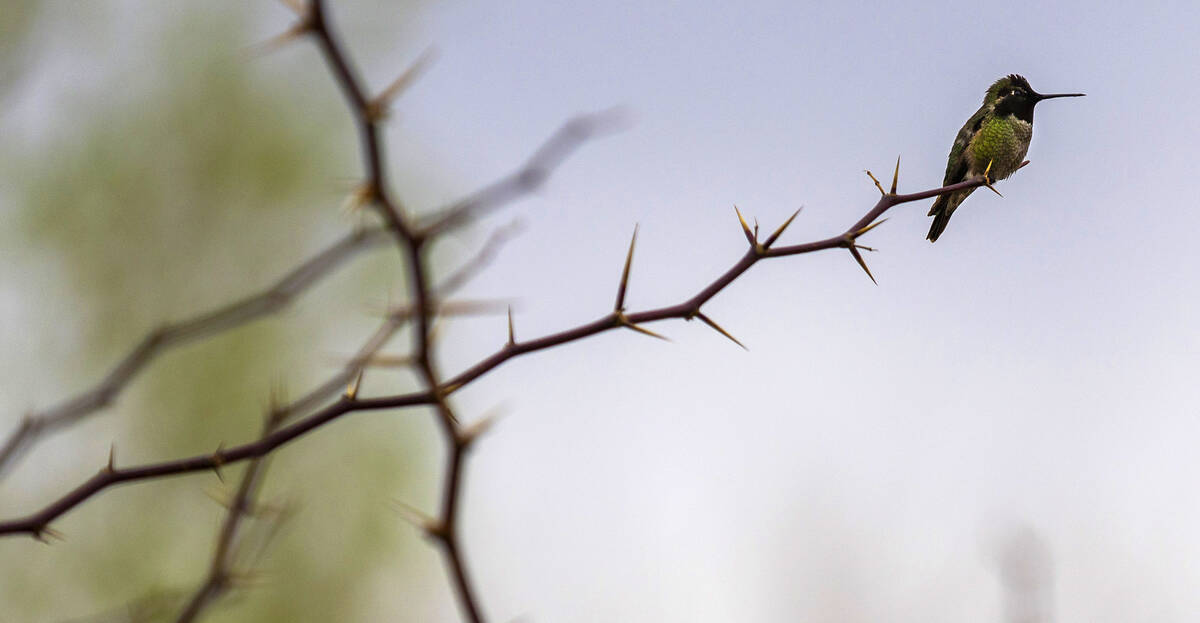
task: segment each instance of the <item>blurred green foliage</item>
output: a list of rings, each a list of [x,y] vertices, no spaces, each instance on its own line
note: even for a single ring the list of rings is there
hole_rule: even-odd
[[[20,145],[4,145],[0,176],[8,206],[4,239],[54,263],[72,299],[58,302],[52,314],[74,326],[45,326],[47,342],[71,335],[71,361],[34,361],[31,365],[61,365],[68,374],[63,396],[92,383],[145,332],[165,321],[178,320],[261,289],[354,224],[336,209],[360,165],[349,115],[313,49],[255,60],[247,53],[254,13],[243,8],[170,14],[164,34],[141,36],[117,15],[93,27],[134,37],[136,64],[109,66],[99,86],[85,85],[58,95],[68,100],[44,111],[55,130]],[[108,409],[54,445],[55,455],[36,447],[11,481],[35,472],[48,477],[47,491],[33,494],[0,489],[0,505],[8,516],[43,502],[93,473],[115,439],[119,465],[175,457],[253,439],[272,391],[295,397],[332,373],[374,326],[364,304],[381,301],[398,276],[395,254],[377,251],[304,296],[292,310],[167,354],[156,362]],[[432,486],[422,440],[432,439],[423,418],[377,413],[350,417],[285,447],[271,462],[262,498],[268,503],[293,503],[298,510],[269,544],[270,522],[250,522],[251,542],[268,545],[241,589],[208,612],[205,621],[374,621],[382,606],[370,595],[403,574],[420,543],[389,501],[420,501]],[[14,538],[0,543],[0,621],[109,620],[173,620],[183,599],[204,577],[223,510],[203,493],[231,489],[242,469],[230,466],[224,487],[209,473],[118,488],[92,500],[54,524],[68,539],[51,547]],[[51,56],[33,30],[53,31],[57,25],[6,2],[0,14],[0,68],[15,64],[36,66],[40,54]],[[380,381],[396,392],[408,381],[398,377]]]

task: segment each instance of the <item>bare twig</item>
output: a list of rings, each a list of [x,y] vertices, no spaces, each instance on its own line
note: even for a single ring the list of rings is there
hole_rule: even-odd
[[[672,318],[698,319],[735,343],[742,344],[702,311],[701,307],[760,260],[839,248],[847,250],[870,277],[858,239],[880,224],[879,217],[893,206],[991,183],[984,175],[951,186],[905,195],[896,194],[899,161],[889,192],[871,175],[882,195],[874,207],[843,233],[826,239],[783,247],[773,246],[796,214],[760,243],[757,220],[752,229],[738,210],[738,218],[749,247],[739,260],[695,295],[675,305],[631,313],[624,311],[634,249],[631,241],[613,310],[596,320],[567,330],[524,341],[515,340],[510,310],[507,339],[500,349],[447,380],[440,374],[432,330],[438,317],[455,314],[453,303],[443,301],[447,288],[432,288],[427,255],[431,241],[540,186],[550,172],[581,143],[607,125],[607,115],[580,117],[556,132],[517,172],[420,221],[413,218],[389,187],[381,137],[382,110],[410,81],[414,68],[374,98],[367,91],[332,28],[324,0],[313,0],[296,8],[301,20],[295,31],[313,36],[348,104],[359,135],[365,177],[356,194],[356,203],[375,208],[395,242],[408,274],[411,304],[392,312],[340,373],[292,404],[273,411],[272,423],[258,440],[200,455],[120,469],[112,457],[92,478],[28,516],[0,522],[0,535],[26,534],[43,540],[56,534],[49,524],[96,494],[118,484],[211,470],[236,462],[253,460],[220,535],[208,576],[179,620],[189,620],[223,591],[230,577],[230,557],[241,516],[250,502],[255,480],[261,476],[257,462],[284,444],[350,413],[425,405],[433,407],[447,451],[442,495],[437,516],[421,522],[429,536],[440,544],[463,615],[473,623],[484,621],[480,600],[467,571],[459,530],[466,456],[486,424],[463,427],[450,400],[452,394],[512,358],[568,343],[613,329],[626,328],[660,338],[642,325]],[[412,393],[373,398],[360,396],[363,371],[401,325],[410,320],[414,326],[411,354],[403,356],[416,370],[424,387]],[[162,347],[163,332],[155,332],[110,374],[113,388],[121,386]],[[247,313],[260,314],[266,311],[232,312],[227,308],[206,316],[199,325],[174,327],[170,342],[207,335]],[[14,448],[48,425],[31,417],[14,435]],[[77,401],[98,400],[100,406],[111,400],[105,381],[94,396],[85,393]],[[319,408],[321,403],[348,385],[336,400]],[[465,279],[457,274],[446,280],[455,287]],[[486,244],[480,255],[487,257],[494,245]],[[274,305],[268,291],[262,305]],[[0,468],[10,450],[0,452]],[[288,424],[285,419],[307,413]]]
[[[198,617],[202,610],[222,596],[231,586],[235,571],[233,567],[239,529],[245,517],[250,514],[256,492],[266,470],[267,456],[261,456],[250,461],[243,475],[237,490],[229,504],[227,514],[220,530],[207,577],[200,587],[195,591],[177,619],[177,623],[190,623]],[[283,422],[283,413],[272,406],[264,422],[263,437],[269,434]]]
[[[432,341],[433,311],[438,306],[430,286],[429,272],[426,260],[427,242],[436,232],[419,231],[411,227],[399,202],[393,198],[386,177],[386,167],[381,144],[377,100],[368,96],[340,43],[331,31],[324,0],[312,0],[310,5],[312,30],[320,48],[347,100],[359,131],[366,174],[366,185],[374,191],[374,203],[395,237],[408,269],[415,323],[414,338],[415,361],[439,420],[448,448],[446,478],[438,539],[450,567],[460,605],[468,619],[474,623],[481,623],[484,619],[478,599],[468,577],[457,534],[457,513],[465,447],[458,429],[458,422],[442,388]]]
[[[0,449],[0,475],[13,465],[17,458],[43,436],[70,426],[112,403],[133,378],[158,356],[171,348],[217,334],[245,324],[260,317],[277,312],[289,305],[296,297],[357,253],[373,247],[387,239],[384,231],[378,228],[369,228],[348,235],[291,271],[271,287],[257,294],[182,322],[166,325],[149,333],[93,387],[54,406],[25,416]]]
[[[436,404],[438,393],[444,396],[458,390],[513,358],[575,341],[622,326],[610,312],[599,319],[559,332],[528,340],[511,343],[447,380],[435,391],[425,390],[386,397],[342,399],[255,442],[223,449],[215,453],[100,473],[37,512],[23,518],[0,522],[0,535],[24,534],[43,537],[50,522],[105,488],[121,483],[213,469],[220,465],[247,460],[264,454],[347,413]],[[692,297],[675,305],[626,314],[630,322],[645,323],[675,318],[684,319],[698,315],[702,306],[761,259],[810,253],[833,248],[845,248],[847,236],[852,239],[885,211],[895,206],[983,185],[985,180],[980,176],[957,184],[906,195],[886,195],[844,234],[812,242],[756,252],[752,249],[719,277]]]

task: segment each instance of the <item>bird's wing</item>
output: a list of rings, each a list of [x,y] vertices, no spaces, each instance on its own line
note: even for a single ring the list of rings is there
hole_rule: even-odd
[[[988,111],[988,107],[985,103],[966,123],[957,135],[948,159],[943,185],[950,185],[964,180],[969,168],[969,164],[964,156],[971,137],[980,129]]]

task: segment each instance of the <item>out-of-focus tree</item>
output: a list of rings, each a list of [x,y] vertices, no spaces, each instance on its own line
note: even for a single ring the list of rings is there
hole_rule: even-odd
[[[91,383],[149,329],[259,290],[355,224],[337,209],[358,163],[353,128],[335,89],[312,67],[320,62],[311,46],[297,46],[256,58],[252,44],[267,37],[253,25],[271,6],[198,9],[152,5],[87,7],[86,30],[61,6],[16,2],[0,11],[0,83],[10,101],[31,97],[40,103],[16,108],[47,129],[33,132],[9,117],[0,159],[5,246],[35,271],[8,270],[21,306],[43,307],[30,351],[8,353],[23,366],[45,369],[46,384],[30,388],[4,383],[3,428],[15,426],[23,408],[52,402]],[[0,506],[16,510],[45,500],[38,488],[59,489],[95,472],[115,442],[117,464],[207,451],[255,438],[271,394],[293,397],[326,377],[377,322],[367,311],[399,283],[395,258],[381,251],[356,262],[283,314],[167,354],[136,379],[109,410],[32,451],[0,485]],[[423,567],[418,574],[432,577],[406,593],[396,589],[418,544],[388,505],[395,497],[421,498],[403,488],[426,470],[413,419],[366,416],[339,422],[337,435],[305,439],[273,457],[261,500],[266,506],[286,504],[297,509],[281,527],[271,515],[248,521],[249,543],[265,547],[238,586],[251,586],[252,596],[206,613],[211,621],[345,621],[373,619],[382,602],[426,598],[439,573]],[[225,499],[244,465],[226,468],[223,484],[211,474],[124,490],[55,525],[67,539],[50,546],[17,538],[0,545],[0,610],[5,620],[57,620],[116,613],[172,620],[182,599],[203,579],[224,509],[203,494]],[[91,57],[89,78],[47,86],[30,78],[71,62],[70,55]],[[400,22],[420,7],[407,2],[388,16]],[[402,389],[407,380],[382,374],[375,380]],[[58,48],[68,31],[76,48]]]

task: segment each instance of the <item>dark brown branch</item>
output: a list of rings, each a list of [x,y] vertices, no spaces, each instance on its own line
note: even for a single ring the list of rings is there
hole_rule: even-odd
[[[295,438],[352,412],[426,405],[434,406],[448,450],[440,513],[426,528],[442,547],[464,615],[472,622],[484,621],[478,599],[469,579],[458,531],[465,459],[476,432],[461,427],[448,396],[509,359],[617,328],[627,328],[658,336],[640,325],[670,318],[698,318],[730,339],[735,339],[701,311],[701,307],[761,259],[807,253],[832,248],[846,248],[864,268],[857,239],[878,224],[875,220],[892,206],[989,183],[982,176],[964,183],[909,195],[896,195],[896,177],[889,194],[879,185],[883,197],[865,216],[839,236],[799,245],[772,247],[791,219],[760,244],[757,221],[752,231],[739,212],[738,216],[750,248],[732,267],[691,298],[675,305],[626,314],[624,302],[632,256],[631,245],[614,311],[594,321],[564,331],[523,342],[514,341],[510,318],[508,340],[500,350],[445,382],[438,369],[432,334],[434,317],[446,310],[431,287],[426,253],[432,238],[540,185],[551,167],[556,166],[591,132],[586,123],[575,121],[553,136],[521,170],[440,213],[424,227],[413,227],[388,188],[379,124],[384,107],[378,98],[370,99],[337,38],[333,35],[323,0],[312,0],[298,29],[313,35],[350,107],[360,139],[366,178],[362,199],[376,207],[396,241],[409,273],[412,302],[410,315],[415,325],[412,358],[426,389],[390,397],[360,399],[357,380],[339,400],[291,424],[272,430],[256,441],[209,454],[121,469],[110,460],[97,474],[62,497],[27,517],[0,523],[0,535],[23,533],[40,538],[53,534],[48,523],[100,492],[117,484],[219,468],[226,463],[259,459]],[[360,352],[374,354],[395,330],[386,322]],[[369,355],[363,355],[342,371],[359,380]],[[213,569],[217,570],[223,553],[221,536]],[[210,600],[203,587],[196,601]],[[223,573],[213,570],[209,578],[220,578]],[[320,398],[300,401],[307,406]]]
[[[293,424],[285,426],[254,442],[217,450],[211,453],[127,468],[103,468],[95,475],[62,497],[36,512],[23,518],[0,522],[0,535],[26,534],[42,539],[48,534],[48,524],[104,489],[124,483],[204,471],[216,471],[224,465],[260,457],[301,436],[351,412],[388,409],[431,403],[433,399],[428,391],[385,399],[342,399]]]
[[[456,512],[464,448],[460,441],[457,419],[442,389],[432,342],[432,315],[438,306],[431,288],[425,254],[430,233],[415,231],[410,227],[398,202],[393,199],[386,180],[386,171],[378,123],[383,106],[369,98],[351,66],[349,59],[331,29],[323,0],[311,0],[309,17],[313,33],[349,104],[359,130],[368,187],[373,193],[373,202],[395,236],[408,270],[415,324],[414,337],[415,358],[420,375],[427,388],[428,398],[435,408],[449,450],[440,539],[454,578],[457,597],[468,619],[473,623],[480,623],[484,620],[478,600],[468,579],[457,536]]]
[[[376,227],[348,235],[291,271],[274,285],[260,293],[185,321],[164,326],[149,333],[92,388],[47,409],[25,416],[0,449],[0,476],[14,463],[18,457],[41,437],[74,424],[110,404],[140,371],[158,356],[171,348],[241,326],[253,320],[279,311],[287,306],[301,293],[353,256],[386,240],[385,232]]]
[[[337,38],[332,33],[324,0],[312,0],[309,7],[308,25],[342,92],[348,102],[358,130],[364,166],[366,170],[366,186],[369,197],[378,208],[379,213],[402,245],[411,243],[413,238],[398,205],[391,198],[387,188],[386,166],[381,145],[378,109],[368,95]]]
[[[222,465],[260,456],[349,412],[400,408],[418,405],[437,405],[439,399],[458,390],[509,360],[518,356],[544,350],[623,326],[614,312],[597,319],[570,329],[529,340],[511,343],[448,380],[435,391],[427,390],[392,396],[349,400],[344,398],[305,418],[278,430],[258,441],[207,454],[124,469],[104,470],[59,499],[27,517],[0,522],[0,535],[25,534],[41,537],[50,522],[105,488],[122,483],[214,469]],[[907,195],[885,195],[870,211],[843,234],[814,242],[771,249],[751,249],[728,270],[691,298],[675,305],[626,314],[628,321],[638,324],[676,318],[688,319],[700,313],[700,307],[744,273],[760,259],[787,256],[845,247],[876,218],[894,206],[983,185],[986,181],[980,176],[961,183]]]
[[[211,454],[152,464],[124,470],[111,469],[108,464],[99,474],[55,502],[23,520],[0,523],[0,535],[23,533],[39,536],[46,534],[48,524],[104,488],[127,481],[218,469],[220,466],[265,455],[282,445],[351,411],[369,409],[381,409],[428,403],[432,401],[430,393],[392,400],[386,407],[377,401],[350,400],[344,399],[290,425],[277,429],[255,442],[220,450]],[[384,346],[390,337],[414,315],[410,308],[390,309],[386,319],[344,367],[334,376],[304,396],[275,410],[281,421],[315,407],[329,397],[343,390],[368,360]],[[489,262],[503,243],[511,238],[512,228],[496,230],[476,255],[443,280],[438,292],[449,294],[463,285]],[[449,316],[479,312],[478,304],[462,305],[451,301],[441,305],[440,314]]]
[[[886,211],[897,205],[918,201],[939,195],[985,185],[985,178],[979,176],[967,181],[935,189],[904,195],[887,194],[880,198],[876,205],[842,234],[814,242],[768,249],[760,245],[753,246],[732,266],[694,296],[678,304],[640,312],[623,314],[626,320],[636,325],[675,318],[690,319],[699,314],[701,307],[761,259],[803,254],[834,248],[846,248]],[[623,326],[621,319],[616,313],[611,313],[591,322],[535,339],[507,344],[491,355],[446,381],[447,391],[456,391],[514,357],[550,348]]]
[[[236,541],[243,519],[250,514],[257,490],[266,470],[267,456],[262,456],[250,461],[244,473],[234,496],[229,502],[227,514],[219,533],[207,577],[188,602],[177,619],[177,623],[192,623],[206,607],[221,597],[231,587],[234,571],[233,567]],[[283,422],[283,413],[272,407],[265,420],[263,435],[268,435]]]

